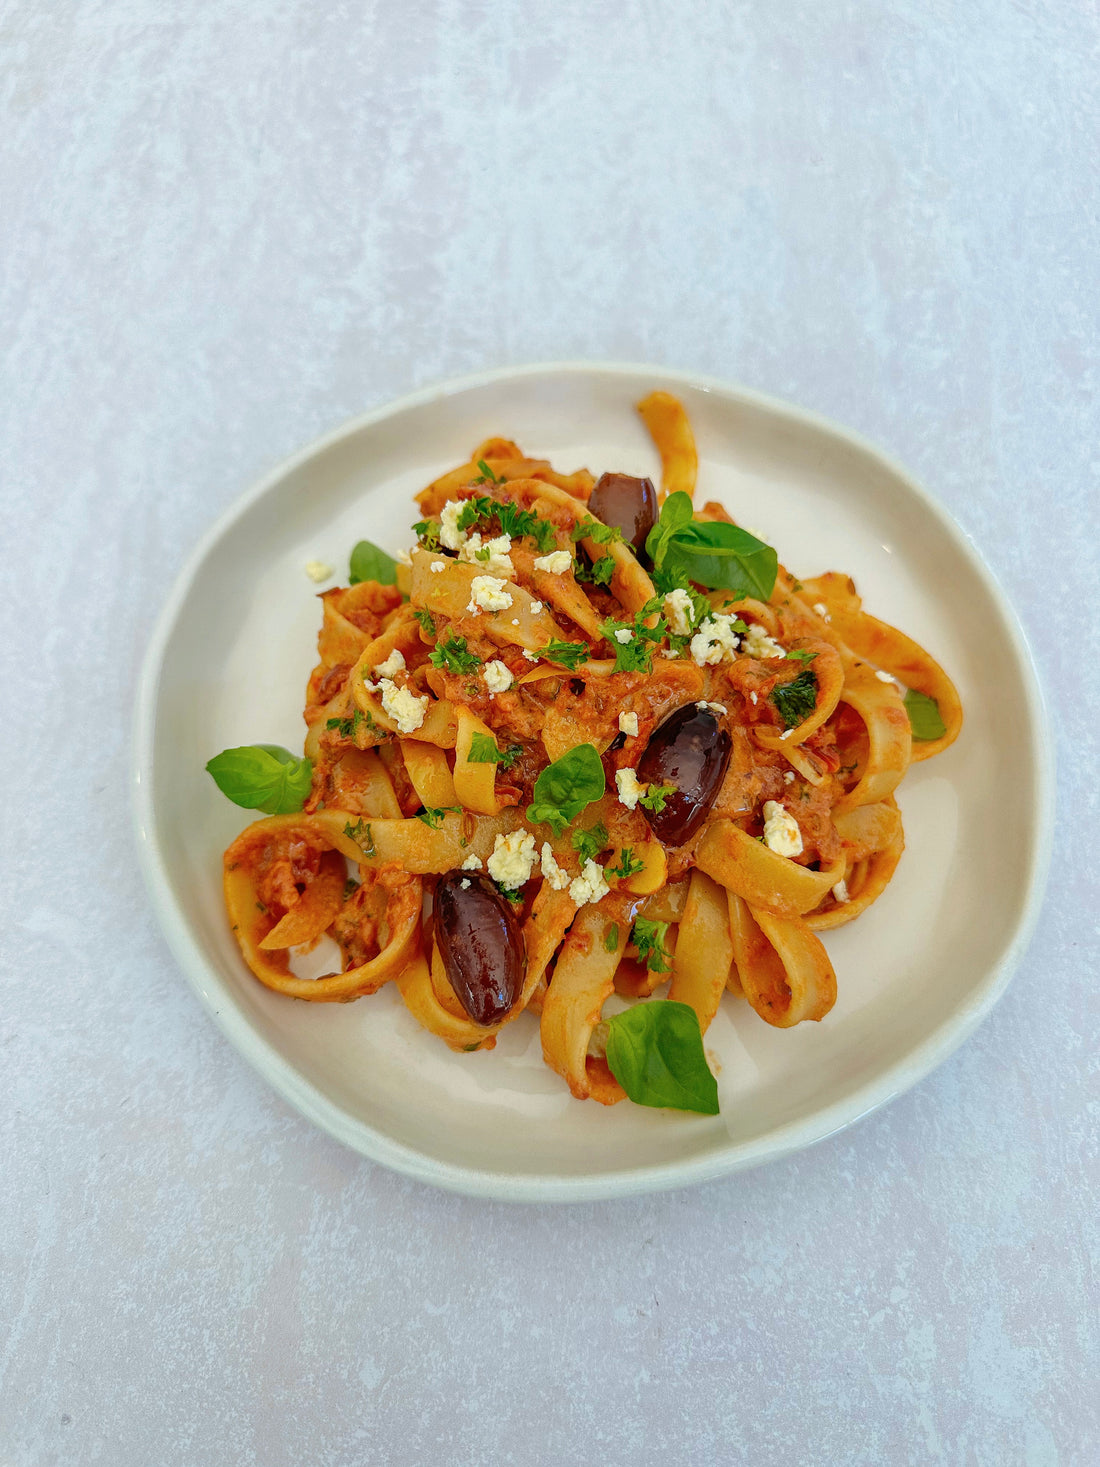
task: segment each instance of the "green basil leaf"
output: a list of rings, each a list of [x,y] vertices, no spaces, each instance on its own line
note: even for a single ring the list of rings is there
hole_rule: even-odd
[[[693,505],[690,496],[681,490],[669,495],[662,506],[659,520],[647,537],[646,550],[655,566],[660,566],[663,560],[666,543],[674,532],[691,522],[693,513]]]
[[[923,742],[936,740],[946,735],[946,727],[942,719],[938,704],[935,699],[911,688],[906,693],[904,701],[914,739]]]
[[[224,750],[205,765],[223,795],[245,809],[257,809],[269,815],[299,812],[310,791],[312,779],[312,761],[307,757],[298,758],[281,746],[253,745]]]
[[[663,566],[675,574],[712,589],[726,590],[738,597],[748,595],[767,602],[774,588],[778,563],[776,551],[739,527],[722,522],[693,522],[672,532],[664,547]]]
[[[606,1056],[609,1068],[630,1099],[639,1104],[699,1112],[710,1116],[719,1112],[717,1085],[706,1061],[698,1018],[691,1006],[667,999],[639,1003],[609,1020]]]
[[[360,540],[351,551],[349,581],[352,585],[371,580],[384,584],[396,584],[396,563],[394,559],[370,541]]]
[[[541,772],[534,785],[533,802],[527,809],[528,820],[551,824],[557,836],[587,805],[603,796],[605,789],[605,774],[600,756],[592,744],[586,743],[574,747]]]

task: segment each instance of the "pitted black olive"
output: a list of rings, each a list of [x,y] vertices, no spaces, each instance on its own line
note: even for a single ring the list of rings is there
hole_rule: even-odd
[[[597,482],[588,503],[590,513],[606,525],[618,527],[627,543],[631,544],[636,554],[642,554],[647,536],[657,522],[658,514],[657,496],[653,483],[647,478],[639,478],[619,473],[604,473]]]
[[[490,1025],[505,1017],[518,999],[523,983],[525,963],[523,938],[513,908],[489,878],[478,873],[453,870],[441,877],[435,890],[434,931],[442,962],[455,994],[471,1019],[479,1025]]]
[[[726,774],[732,747],[731,737],[706,705],[691,703],[677,710],[655,730],[637,766],[638,780],[651,786],[673,785],[675,789],[660,812],[643,809],[652,831],[663,844],[671,846],[683,845],[696,833],[714,800]]]

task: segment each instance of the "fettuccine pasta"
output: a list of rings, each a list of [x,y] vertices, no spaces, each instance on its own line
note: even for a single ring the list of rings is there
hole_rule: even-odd
[[[392,981],[415,1019],[458,1053],[492,1048],[501,1029],[527,1011],[539,1017],[544,1057],[577,1098],[620,1101],[627,1064],[603,1007],[660,1003],[659,992],[705,1034],[726,994],[777,1028],[826,1017],[836,998],[836,977],[820,935],[859,917],[893,879],[905,842],[894,794],[911,761],[941,752],[959,735],[962,707],[947,674],[913,640],[866,613],[850,579],[836,572],[799,582],[715,501],[700,501],[695,440],[681,403],[657,392],[638,405],[661,459],[660,486],[619,474],[561,473],[504,438],[491,439],[420,493],[416,543],[395,562],[372,548],[377,576],[323,593],[318,662],[307,681],[305,759],[259,745],[274,794],[247,790],[250,750],[227,751],[207,767],[232,799],[273,813],[247,827],[224,853],[225,904],[245,961],[258,981],[282,996],[310,1002],[351,1002]],[[659,1042],[645,1056],[636,1098],[658,1105],[682,1080],[672,1048]],[[317,979],[295,976],[293,960],[327,937],[339,946],[339,970]]]

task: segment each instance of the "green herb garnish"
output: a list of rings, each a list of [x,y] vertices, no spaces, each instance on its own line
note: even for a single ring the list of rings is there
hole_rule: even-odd
[[[712,589],[724,589],[738,597],[751,596],[764,601],[769,599],[774,588],[778,564],[776,551],[739,527],[722,522],[699,521],[693,518],[693,507],[689,495],[679,491],[668,497],[662,507],[660,519],[647,538],[646,548],[657,570],[684,582],[694,582]]]
[[[312,785],[312,761],[306,757],[297,757],[281,746],[261,744],[223,750],[204,766],[222,793],[234,803],[246,809],[256,809],[270,815],[291,813],[300,811]]]
[[[609,841],[609,834],[605,824],[598,820],[590,829],[574,831],[571,836],[572,847],[578,852],[582,864],[589,859],[593,859],[607,848]]]
[[[641,1002],[608,1020],[607,1065],[630,1099],[639,1104],[692,1111],[711,1116],[719,1112],[717,1084],[706,1060],[698,1017],[689,1005],[669,1000]]]
[[[476,462],[482,476],[471,481],[476,484],[483,483],[503,484],[507,482],[505,478],[497,476],[485,460],[479,458]]]
[[[616,526],[603,524],[590,517],[582,522],[576,523],[570,533],[572,541],[577,542],[583,539],[587,539],[597,544],[612,544],[623,540],[622,530]]]
[[[603,765],[596,748],[588,742],[574,747],[542,771],[535,782],[533,802],[527,807],[527,818],[535,823],[548,823],[552,828],[555,836],[559,836],[570,822],[588,805],[604,795],[606,784]]]
[[[436,624],[434,618],[430,612],[426,610],[414,610],[413,615],[423,631],[433,638],[436,636]]]
[[[350,558],[349,584],[353,585],[366,581],[374,581],[384,584],[396,584],[396,561],[385,552],[368,540],[361,540],[353,548]]]
[[[807,664],[813,660],[818,656],[818,652],[813,652],[803,649],[797,649],[786,652],[786,660],[795,660]]]
[[[607,930],[604,937],[604,945],[605,951],[611,953],[616,951],[619,941],[619,928],[617,923],[613,923]]]
[[[523,752],[523,745],[515,744],[505,751],[500,750],[494,736],[475,731],[471,736],[471,745],[466,761],[472,763],[489,763],[498,764],[505,771],[509,770]]]
[[[467,640],[462,637],[453,636],[445,641],[438,643],[429,655],[430,662],[435,666],[456,674],[470,673],[481,665],[481,659],[467,650]]]
[[[671,784],[656,786],[650,785],[646,792],[639,797],[639,803],[645,808],[656,814],[662,813],[669,798],[677,792],[677,787]]]
[[[623,848],[620,854],[620,860],[617,866],[607,867],[607,874],[625,880],[645,870],[645,862],[635,857],[631,848]]]
[[[786,728],[794,728],[808,718],[816,706],[818,685],[816,675],[808,667],[798,674],[791,682],[775,687],[770,695],[770,700],[779,712]]]
[[[672,971],[665,942],[669,923],[653,921],[639,917],[634,922],[631,938],[647,968],[652,972],[665,973]]]
[[[412,528],[417,537],[419,543],[424,550],[435,551],[440,549],[440,526],[438,521],[426,519],[415,523]]]
[[[326,730],[336,730],[342,737],[354,739],[362,722],[366,720],[370,729],[374,727],[373,719],[371,715],[356,707],[352,716],[347,718],[331,718],[326,721]]]
[[[461,813],[462,807],[424,807],[415,817],[427,825],[429,829],[436,830],[441,828],[444,816],[447,812]]]
[[[354,826],[349,822],[344,825],[343,832],[348,838],[355,842],[366,855],[374,857],[375,853],[375,848],[370,824],[366,822],[360,817]]]
[[[614,573],[616,563],[612,555],[604,555],[593,561],[590,566],[585,566],[581,561],[576,562],[574,569],[575,578],[578,582],[594,584],[598,586],[609,586]]]
[[[553,525],[533,512],[525,510],[510,501],[499,501],[487,496],[474,496],[465,501],[456,521],[459,530],[469,530],[480,520],[496,520],[500,526],[501,532],[507,534],[513,539],[528,536],[535,540],[542,553],[548,553],[556,548],[556,539]]]
[[[914,689],[910,688],[906,693],[904,703],[910,722],[913,739],[923,742],[933,741],[943,737],[947,731],[935,699]]]
[[[537,658],[554,663],[574,672],[581,664],[590,659],[591,651],[587,644],[570,642],[553,639],[545,647],[537,649],[534,654]]]

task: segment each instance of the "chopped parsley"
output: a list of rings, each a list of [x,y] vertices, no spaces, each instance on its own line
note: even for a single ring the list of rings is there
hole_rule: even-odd
[[[586,538],[597,544],[610,544],[622,541],[623,537],[621,529],[617,526],[602,524],[591,518],[575,524],[571,532],[571,538],[575,543]]]
[[[809,651],[804,649],[795,649],[787,652],[786,656],[787,660],[795,660],[804,663],[809,663],[817,657],[818,653]]]
[[[593,859],[608,847],[609,835],[605,824],[599,820],[589,830],[575,830],[571,836],[571,843],[581,859],[582,864],[589,859]]]
[[[620,854],[620,860],[618,864],[607,868],[607,874],[625,880],[644,871],[646,862],[634,857],[632,848],[624,848]]]
[[[535,540],[541,552],[545,554],[558,548],[553,525],[547,520],[509,501],[502,501],[479,495],[466,500],[456,522],[459,530],[469,530],[480,520],[496,520],[502,532],[515,539],[527,536]]]
[[[665,945],[668,924],[664,922],[650,921],[640,917],[635,920],[632,932],[632,938],[640,958],[651,972],[666,973],[671,971],[670,956]]]
[[[613,923],[607,930],[604,937],[604,947],[607,952],[611,953],[616,951],[619,941],[619,928],[617,923]]]
[[[468,763],[487,763],[498,764],[505,771],[509,770],[523,752],[523,745],[513,744],[505,751],[500,750],[494,736],[475,731],[471,737],[471,744],[467,759]]]
[[[414,610],[413,615],[423,631],[432,637],[436,637],[436,624],[434,618],[430,612],[426,610]]]
[[[594,560],[589,567],[580,562],[576,562],[574,570],[575,578],[578,582],[585,582],[604,587],[609,586],[617,563],[611,555],[604,555]]]
[[[658,614],[661,608],[661,600],[655,596],[636,613],[631,621],[607,620],[601,624],[601,631],[615,652],[615,672],[638,671],[648,673],[652,671],[653,645],[663,640],[667,631],[666,619]],[[631,633],[628,639],[620,640],[616,634],[625,631]],[[655,614],[657,618],[653,626],[645,625]]]
[[[415,523],[412,528],[421,547],[427,550],[434,551],[440,549],[440,527],[438,521],[426,519]]]
[[[481,659],[467,650],[466,638],[453,636],[443,642],[438,643],[429,655],[429,659],[433,665],[456,674],[465,674],[473,671],[481,665]]]
[[[677,787],[671,784],[658,786],[650,785],[647,792],[639,797],[639,803],[645,808],[656,814],[662,813],[669,798],[677,792]]]
[[[353,878],[348,877],[345,882],[343,894],[343,899],[345,902],[360,888],[360,883]]]
[[[534,655],[540,659],[552,662],[565,668],[570,671],[576,671],[579,666],[590,658],[591,652],[587,644],[564,641],[553,639],[545,647],[537,649]]]
[[[353,827],[350,822],[345,824],[343,832],[348,838],[355,842],[366,855],[375,856],[375,849],[370,824],[365,822],[361,816]]]
[[[336,730],[341,737],[354,739],[361,724],[366,721],[368,729],[373,731],[376,726],[371,715],[357,707],[351,717],[342,719],[336,717],[326,720],[326,730]]]
[[[770,695],[770,699],[782,718],[786,728],[794,728],[805,720],[813,711],[816,705],[818,684],[816,676],[812,670],[805,668],[790,682],[776,687]]]
[[[424,807],[415,817],[423,822],[429,829],[436,830],[440,829],[444,817],[447,812],[461,813],[461,807]]]

